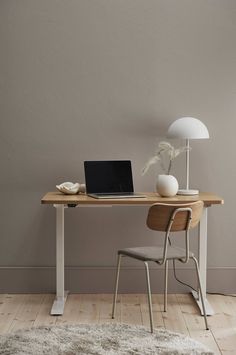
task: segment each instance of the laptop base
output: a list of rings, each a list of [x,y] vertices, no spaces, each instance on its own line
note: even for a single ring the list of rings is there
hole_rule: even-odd
[[[100,199],[118,199],[140,198],[145,198],[146,196],[142,194],[137,193],[123,194],[100,194],[93,193],[95,194],[89,194],[87,195],[93,198]]]

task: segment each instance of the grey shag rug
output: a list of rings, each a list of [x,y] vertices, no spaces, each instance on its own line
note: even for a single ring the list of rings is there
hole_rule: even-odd
[[[28,330],[23,330],[6,335],[0,336],[0,355],[39,355],[43,354],[52,355],[78,355],[82,354],[101,355],[123,355],[127,354],[131,355],[152,355],[156,354],[167,355],[191,355],[210,355],[214,354],[197,341],[183,335],[161,329],[156,329],[152,335],[147,328],[136,326],[131,326],[124,324],[104,324],[102,325],[91,325],[59,326],[32,328]]]

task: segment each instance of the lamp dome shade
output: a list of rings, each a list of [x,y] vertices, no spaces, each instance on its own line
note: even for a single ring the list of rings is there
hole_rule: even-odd
[[[183,117],[176,120],[170,125],[168,129],[167,136],[169,138],[193,139],[208,139],[209,137],[209,133],[207,127],[199,120],[195,118],[191,117]]]

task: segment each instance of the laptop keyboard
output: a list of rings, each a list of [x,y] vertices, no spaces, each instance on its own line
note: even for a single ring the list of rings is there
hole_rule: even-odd
[[[145,195],[136,193],[111,193],[113,194],[108,193],[104,194],[105,193],[95,193],[93,194],[89,194],[90,197],[97,198],[111,199],[120,198],[142,198],[146,197]]]

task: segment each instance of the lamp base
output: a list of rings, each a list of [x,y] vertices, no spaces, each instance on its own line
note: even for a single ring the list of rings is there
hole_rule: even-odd
[[[199,190],[191,189],[180,189],[179,191],[178,189],[177,195],[197,195],[199,194]]]

